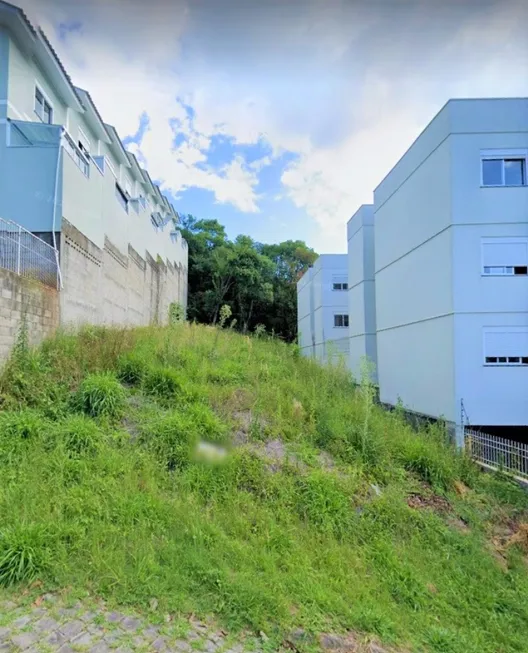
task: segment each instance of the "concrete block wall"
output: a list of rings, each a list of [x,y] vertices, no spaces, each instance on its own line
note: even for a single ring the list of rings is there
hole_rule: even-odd
[[[43,285],[38,282],[21,277],[11,271],[0,269],[0,360],[6,360],[17,339],[24,317],[27,322],[30,345],[38,344],[55,330],[59,324],[59,294],[57,290]]]
[[[106,237],[103,249],[99,248],[74,227],[64,220],[61,238],[61,270],[63,281],[63,288],[60,293],[61,299],[61,324],[114,324],[136,326],[152,324],[164,324],[168,322],[169,306],[173,301],[186,305],[186,271],[182,266],[154,259],[147,253],[144,259],[129,245],[125,253]]]

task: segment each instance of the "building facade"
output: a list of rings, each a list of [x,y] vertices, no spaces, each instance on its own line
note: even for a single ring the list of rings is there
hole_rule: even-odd
[[[376,310],[375,289],[374,233],[374,205],[362,205],[349,221],[347,225],[348,257],[348,302],[349,324],[349,353],[350,369],[356,381],[361,379],[365,371],[365,360],[369,363],[369,378],[377,384]]]
[[[126,151],[115,129],[104,122],[87,91],[75,87],[43,32],[31,24],[21,9],[0,1],[0,219],[18,223],[59,250],[61,322],[139,324],[167,321],[169,305],[177,303],[185,307],[187,298],[187,245],[177,228],[177,213],[132,154]]]
[[[298,322],[299,344],[303,355],[315,358],[322,362],[332,362],[343,358],[348,359],[349,336],[347,255],[328,254],[320,256],[299,281],[297,285],[298,299]]]
[[[406,408],[428,416],[441,417],[456,425],[519,426],[528,424],[528,247],[528,99],[450,100],[374,191],[375,291],[378,377],[381,401],[394,405],[400,398]]]

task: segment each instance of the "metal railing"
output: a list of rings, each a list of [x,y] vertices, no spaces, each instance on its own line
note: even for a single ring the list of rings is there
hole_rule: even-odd
[[[466,450],[471,457],[478,462],[496,469],[501,469],[508,472],[521,479],[528,480],[528,444],[522,443],[492,435],[483,433],[466,428],[465,431],[465,444]]]
[[[55,288],[59,287],[60,274],[57,250],[40,238],[25,229],[17,223],[0,218],[0,267],[11,271],[23,277],[36,280],[44,284]]]

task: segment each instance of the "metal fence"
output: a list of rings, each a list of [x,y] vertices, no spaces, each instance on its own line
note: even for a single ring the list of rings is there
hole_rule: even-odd
[[[482,463],[496,469],[502,469],[520,478],[528,480],[528,444],[521,443],[496,436],[479,432],[466,428],[465,431],[465,443],[466,449],[469,455],[478,462]]]
[[[58,253],[56,249],[38,237],[28,231],[16,223],[0,218],[0,267],[11,271],[23,277],[33,279],[51,287],[58,288],[60,276],[58,261]]]

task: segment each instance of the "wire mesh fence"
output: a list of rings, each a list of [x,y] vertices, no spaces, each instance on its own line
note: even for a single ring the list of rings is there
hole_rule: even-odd
[[[56,249],[38,237],[28,231],[16,223],[0,218],[0,267],[11,271],[23,277],[36,280],[51,287],[58,288],[59,280],[58,254]]]
[[[468,454],[477,461],[497,469],[501,469],[521,478],[528,480],[528,444],[526,444],[492,435],[483,433],[465,428],[465,444]]]

